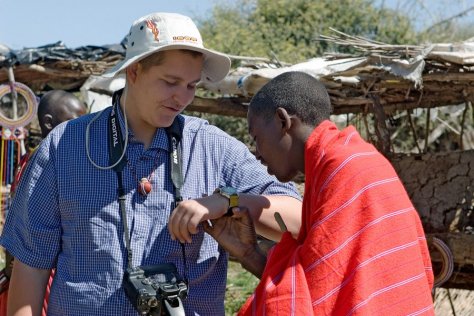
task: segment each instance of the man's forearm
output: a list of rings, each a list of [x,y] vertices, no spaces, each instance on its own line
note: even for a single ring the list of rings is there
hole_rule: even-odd
[[[274,212],[279,212],[281,215],[285,224],[294,237],[297,237],[301,226],[301,222],[302,202],[292,197],[286,196],[269,195],[263,196],[244,194],[239,194],[239,204],[247,207],[249,210],[258,234],[272,240],[277,241],[281,240],[282,232],[274,217]]]
[[[31,267],[15,259],[14,262],[12,276],[10,281],[8,298],[7,313],[8,316],[37,316],[41,315],[45,290],[50,274],[50,270],[39,269]]]

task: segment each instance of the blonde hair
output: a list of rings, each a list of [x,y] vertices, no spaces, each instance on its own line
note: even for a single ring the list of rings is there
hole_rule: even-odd
[[[160,65],[164,62],[166,54],[166,50],[162,51],[159,51],[146,57],[139,61],[137,63],[141,64],[143,69],[146,70],[150,69],[151,67]],[[191,50],[183,49],[179,49],[177,50],[187,54],[188,54],[196,58],[204,55],[200,52],[195,51]]]

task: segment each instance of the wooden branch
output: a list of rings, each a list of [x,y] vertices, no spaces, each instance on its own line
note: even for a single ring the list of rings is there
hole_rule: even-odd
[[[218,98],[214,99],[208,98],[195,97],[193,102],[185,109],[191,111],[196,111],[206,113],[216,114],[228,116],[245,117],[247,116],[247,106],[249,99],[241,97],[225,98]]]
[[[454,88],[447,92],[444,90],[439,90],[436,85],[432,88],[425,86],[424,92],[420,91],[414,89],[410,91],[410,95],[406,97],[404,89],[399,89],[399,95],[394,91],[386,90],[380,93],[379,101],[383,108],[383,111],[387,114],[393,113],[397,111],[401,111],[419,108],[431,108],[440,106],[461,104],[465,102],[465,97],[459,89]],[[246,117],[247,113],[247,108],[250,97],[241,97],[231,97],[209,98],[195,97],[194,101],[188,106],[187,110],[229,116]],[[333,114],[346,114],[348,113],[357,114],[366,112],[366,107],[372,108],[374,103],[371,97],[353,96],[355,97],[345,96],[343,88],[334,93],[330,92],[331,101],[334,107]],[[466,86],[465,91],[469,94],[474,94],[474,87],[470,86]]]
[[[474,73],[435,73],[431,74],[427,74],[423,76],[423,81],[426,82],[430,81],[449,82],[458,82],[456,83],[465,82],[465,83],[472,82],[474,79]]]
[[[386,125],[386,116],[382,107],[380,103],[379,97],[376,95],[370,95],[373,101],[373,105],[371,108],[374,114],[375,120],[375,130],[377,137],[377,142],[376,147],[386,156],[390,151],[390,133]]]
[[[422,32],[423,33],[427,33],[436,27],[440,25],[451,21],[457,18],[461,17],[465,15],[471,11],[474,10],[474,6],[471,6],[471,7],[452,16],[442,20],[432,25]]]

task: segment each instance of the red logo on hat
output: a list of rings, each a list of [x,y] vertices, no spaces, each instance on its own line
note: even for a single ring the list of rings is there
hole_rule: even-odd
[[[151,31],[153,34],[156,41],[159,41],[158,37],[159,33],[159,31],[156,26],[151,20],[147,20],[146,22],[147,26]]]

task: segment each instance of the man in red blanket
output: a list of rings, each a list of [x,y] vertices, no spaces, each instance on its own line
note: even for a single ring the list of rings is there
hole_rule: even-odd
[[[433,276],[427,244],[420,219],[390,162],[370,144],[363,140],[352,126],[340,131],[329,119],[332,107],[325,87],[311,76],[301,72],[287,72],[271,80],[253,97],[248,110],[249,131],[256,144],[256,155],[280,181],[290,181],[299,171],[305,174],[302,227],[296,241],[287,231],[279,243],[269,251],[268,257],[258,248],[251,220],[244,208],[234,208],[232,217],[222,217],[204,228],[246,268],[262,279],[254,292],[241,309],[239,315],[434,315],[431,293],[433,282]]]
[[[45,138],[53,128],[63,122],[79,117],[87,112],[87,108],[74,94],[61,90],[53,90],[44,94],[39,103],[37,115],[39,124],[43,138]],[[13,258],[10,254],[6,253],[6,267],[0,273],[3,277],[0,281],[1,290],[0,295],[0,316],[7,316],[7,307],[9,280],[13,263]],[[21,178],[22,174],[25,169],[30,158],[35,153],[35,148],[31,151],[23,155],[19,161],[15,177],[10,189],[10,198],[13,198]],[[50,289],[54,275],[54,269],[50,276],[48,284],[46,289],[43,303],[42,316],[46,316]],[[29,289],[25,289],[25,296],[27,292]]]

